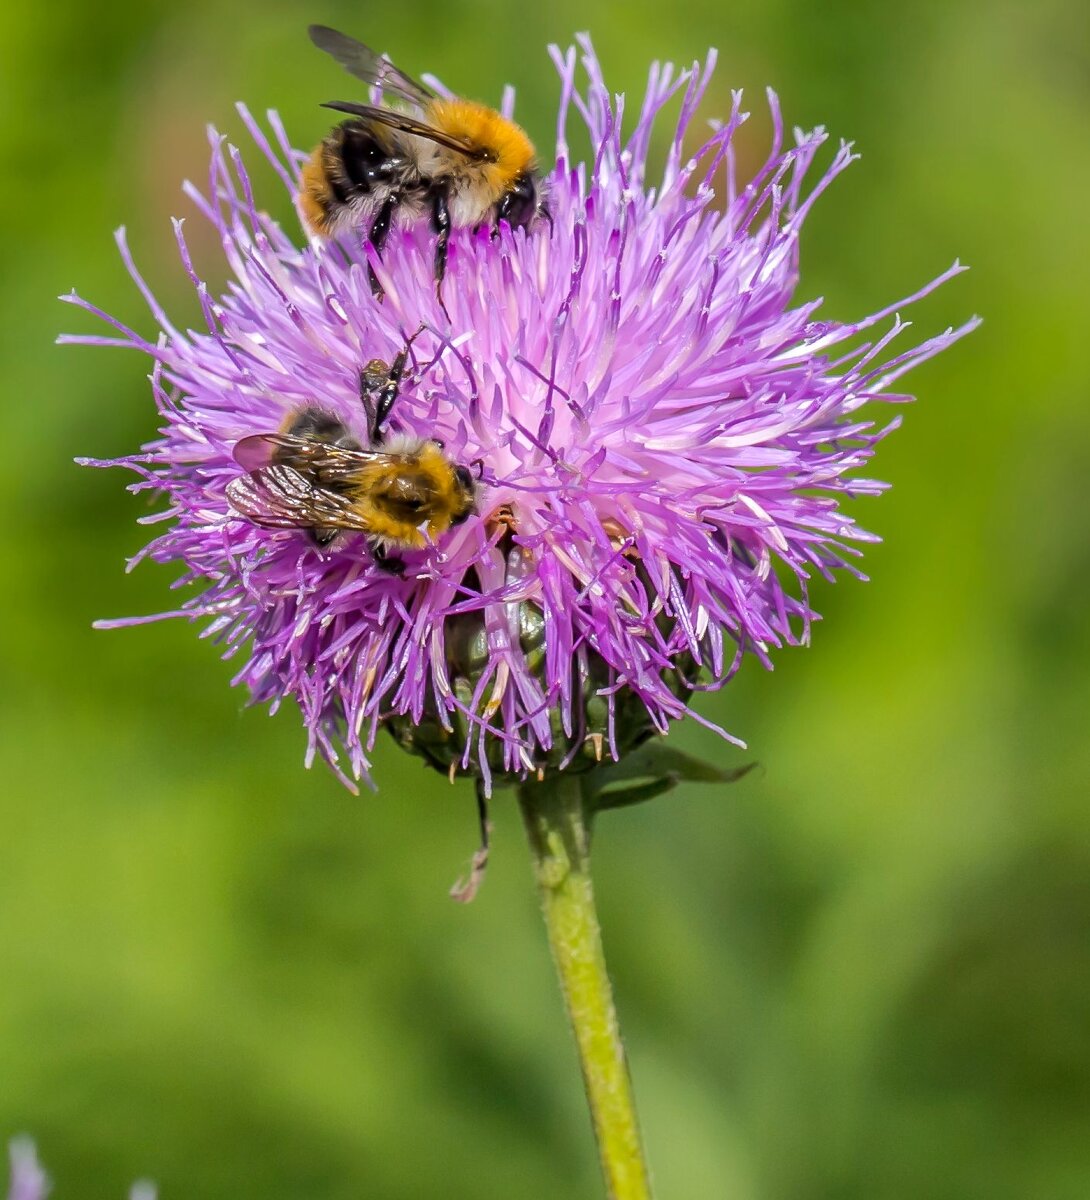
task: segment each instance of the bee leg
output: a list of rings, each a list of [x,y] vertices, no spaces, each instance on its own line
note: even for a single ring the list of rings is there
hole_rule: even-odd
[[[450,893],[451,897],[458,902],[467,903],[473,899],[483,879],[489,858],[491,823],[488,814],[488,804],[482,781],[478,779],[476,783],[476,794],[480,835],[480,844],[471,861],[470,872],[466,879],[455,884]]]
[[[388,557],[385,547],[380,543],[372,543],[372,552],[375,564],[379,569],[401,578],[405,572],[405,562],[399,558]]]
[[[445,276],[447,260],[447,253],[450,231],[450,217],[448,203],[448,187],[440,185],[435,187],[432,193],[432,209],[431,226],[437,236],[434,261],[434,271],[436,286],[436,294],[441,308],[449,321],[449,316],[442,295],[442,287]]]
[[[393,217],[401,201],[400,194],[395,191],[390,194],[379,210],[370,228],[368,240],[381,258]],[[373,268],[368,264],[369,279],[373,295],[381,300],[385,294]]]

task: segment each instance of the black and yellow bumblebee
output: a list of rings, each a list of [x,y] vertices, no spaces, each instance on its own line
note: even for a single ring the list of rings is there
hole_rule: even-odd
[[[427,219],[436,236],[434,274],[441,296],[450,230],[504,221],[514,228],[530,226],[538,216],[552,221],[544,200],[534,147],[522,128],[488,106],[462,98],[438,96],[365,45],[326,26],[310,26],[310,39],[359,79],[382,90],[383,105],[333,101],[323,106],[351,115],[316,147],[302,170],[297,204],[304,224],[313,234],[327,238],[347,229],[365,227],[367,238],[380,255],[394,221],[409,225]]]
[[[232,456],[246,473],[228,483],[225,496],[234,511],[264,529],[305,529],[316,546],[327,547],[344,531],[366,534],[378,565],[399,573],[404,565],[390,551],[420,549],[473,514],[477,489],[469,467],[451,462],[439,441],[402,434],[387,436],[386,423],[398,394],[412,338],[391,364],[375,358],[359,372],[359,389],[368,425],[369,445],[363,446],[338,417],[315,405],[306,405],[292,413],[279,431],[246,436],[236,443]]]

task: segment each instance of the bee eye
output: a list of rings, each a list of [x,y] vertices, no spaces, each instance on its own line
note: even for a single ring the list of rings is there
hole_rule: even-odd
[[[472,477],[468,469],[464,466],[459,465],[454,468],[454,476],[456,481],[461,488],[466,491],[472,490]]]
[[[535,213],[537,205],[537,192],[533,176],[529,173],[524,173],[517,177],[511,188],[500,200],[497,211],[497,218],[508,222],[512,228],[524,227],[529,225]]]

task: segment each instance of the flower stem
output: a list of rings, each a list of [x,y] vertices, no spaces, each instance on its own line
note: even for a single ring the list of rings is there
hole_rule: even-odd
[[[633,1094],[604,957],[589,868],[589,833],[579,777],[559,772],[540,782],[527,782],[519,789],[520,803],[531,847],[549,941],[578,1048],[585,1087],[610,1200],[651,1200],[649,1175],[642,1151]]]

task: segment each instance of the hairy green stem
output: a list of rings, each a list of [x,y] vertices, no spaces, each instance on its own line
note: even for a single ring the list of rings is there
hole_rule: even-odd
[[[559,772],[540,782],[527,782],[520,788],[520,803],[530,843],[548,936],[577,1045],[590,1110],[610,1200],[651,1200],[649,1175],[641,1146],[635,1104],[605,962],[590,875],[588,829],[580,778]]]

